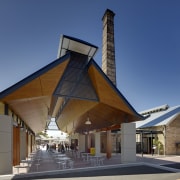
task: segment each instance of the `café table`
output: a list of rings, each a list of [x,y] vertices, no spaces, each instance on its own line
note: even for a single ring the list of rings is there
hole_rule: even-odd
[[[97,166],[101,164],[99,163],[103,164],[103,162],[100,162],[103,160],[103,156],[101,155],[93,155],[95,156],[91,156],[92,161],[93,165]]]
[[[85,160],[88,161],[89,161],[89,156],[90,158],[91,153],[86,153],[84,152],[80,154],[83,156],[85,156]]]
[[[63,169],[65,169],[67,166],[67,161],[72,159],[68,157],[60,157],[56,159],[60,161],[56,162],[59,164],[59,168],[60,168],[60,164],[61,164]]]

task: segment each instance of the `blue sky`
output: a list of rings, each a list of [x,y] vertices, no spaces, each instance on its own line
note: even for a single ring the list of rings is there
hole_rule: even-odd
[[[81,0],[0,0],[0,82],[0,91],[7,88],[43,67],[57,58],[58,47],[61,34],[72,36],[83,40],[100,47],[94,59],[101,67],[102,36],[102,17],[106,9],[109,8],[116,14],[114,19],[115,25],[115,49],[117,72],[117,86],[120,91],[126,98],[136,111],[140,111],[157,106],[165,104],[172,106],[180,105],[180,9],[180,0],[96,0],[87,1]]]

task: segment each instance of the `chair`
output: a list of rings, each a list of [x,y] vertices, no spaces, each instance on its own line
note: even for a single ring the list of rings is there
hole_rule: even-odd
[[[68,160],[68,164],[71,169],[74,168],[74,161],[70,160],[69,162]]]
[[[29,170],[29,166],[24,166],[18,165],[13,167],[17,169],[17,174],[19,174],[19,170],[20,168],[24,168],[28,170]]]
[[[97,164],[96,165],[97,161],[96,163],[96,158],[92,157],[91,156],[90,161],[91,165],[96,166]]]
[[[64,161],[62,161],[61,165],[62,163],[62,169],[65,169],[66,167],[66,162]]]
[[[39,163],[34,165],[36,165],[36,169],[38,172],[40,164]]]
[[[83,153],[82,156],[81,156],[83,161],[86,161],[86,157]]]
[[[104,157],[100,157],[102,158],[99,158],[98,163],[98,165],[104,165]]]
[[[64,169],[66,168],[66,162],[64,161],[59,161],[55,163],[59,164],[59,168],[60,168],[60,164],[63,170]]]
[[[36,160],[38,163],[39,165],[39,161],[42,159],[38,158],[35,158],[37,159],[33,159]]]
[[[77,151],[77,156],[75,157],[80,158],[81,156],[81,155],[79,151]]]
[[[57,163],[60,170],[60,164],[63,162],[60,161],[58,162]]]

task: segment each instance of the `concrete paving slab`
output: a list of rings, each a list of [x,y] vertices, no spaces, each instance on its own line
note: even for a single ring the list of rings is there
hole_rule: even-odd
[[[40,163],[41,165],[37,172],[33,163],[32,166],[28,172],[22,172],[19,174],[13,173],[15,174],[0,176],[0,179],[4,180],[15,179],[54,179],[52,180],[59,179],[71,179],[75,180],[88,179],[97,179],[95,180],[102,179],[104,180],[109,179],[121,179],[125,180],[130,178],[134,180],[138,179],[145,179],[150,180],[159,179],[172,180],[176,180],[180,179],[180,169],[177,167],[180,162],[180,156],[163,156],[153,155],[155,156],[147,155],[143,155],[137,154],[137,163],[125,164],[121,164],[121,154],[113,154],[112,159],[104,159],[104,166],[92,166],[89,162],[85,162],[78,158],[73,156],[70,152],[69,156],[75,161],[75,165],[73,169],[67,169],[63,170],[58,168],[58,165],[54,161],[51,155],[45,151],[41,151],[41,159]],[[169,164],[177,164],[174,167]]]

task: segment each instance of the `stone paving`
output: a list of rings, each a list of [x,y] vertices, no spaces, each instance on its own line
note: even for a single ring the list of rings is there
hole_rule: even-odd
[[[104,164],[100,166],[93,166],[90,162],[84,161],[79,157],[70,152],[66,155],[71,158],[74,162],[74,168],[61,169],[56,162],[52,154],[46,151],[41,151],[38,156],[39,160],[34,160],[30,168],[29,169],[23,168],[19,169],[19,174],[17,174],[17,169],[14,168],[14,175],[0,176],[0,179],[4,180],[9,178],[14,179],[22,178],[23,179],[35,179],[31,177],[41,176],[46,177],[48,175],[54,176],[54,178],[59,176],[64,177],[62,174],[66,175],[68,177],[67,173],[71,173],[70,177],[71,176],[77,174],[81,171],[81,176],[83,176],[83,171],[87,176],[87,174],[91,175],[99,169],[99,174],[103,170],[102,176],[107,174],[105,173],[110,173],[114,172],[118,168],[118,172],[122,175],[127,174],[125,175],[135,174],[133,175],[140,174],[156,174],[156,173],[160,174],[168,173],[166,177],[173,176],[168,174],[172,173],[180,179],[179,173],[180,171],[180,156],[173,156],[143,155],[137,154],[137,162],[130,164],[121,164],[120,154],[113,154],[111,158],[107,159],[103,153],[104,159]],[[39,164],[37,168],[37,164]]]
[[[52,153],[50,153],[46,151],[41,151],[39,156],[40,160],[38,163],[37,160],[34,160],[30,168],[29,169],[23,168],[19,169],[19,173],[29,173],[47,171],[53,171],[60,170],[63,168],[59,168],[59,166],[53,156]],[[162,156],[154,155],[155,156],[149,155],[143,155],[143,156],[139,154],[138,153],[136,158],[138,163],[142,162],[143,163],[147,163],[153,165],[166,165],[170,167],[171,164],[180,163],[180,156],[166,156],[160,155]],[[83,161],[82,158],[78,157],[74,154],[70,152],[65,154],[69,157],[74,161],[74,169],[81,168],[90,168],[94,166],[88,161]],[[102,156],[104,156],[103,166],[107,166],[122,165],[121,162],[121,155],[119,154],[113,154],[111,158],[109,159],[106,158],[105,154],[102,154]],[[17,174],[17,170],[15,167],[13,170],[13,174]],[[37,168],[37,164],[39,164],[38,166]]]
[[[48,152],[44,150],[38,154],[38,158],[36,157],[31,165],[32,166],[28,169],[26,168],[21,168],[19,169],[19,173],[28,173],[46,171],[60,170],[63,168],[59,168],[59,166],[56,161],[57,160],[53,157],[53,153]],[[74,164],[73,168],[75,169],[80,168],[86,168],[95,166],[89,161],[83,161],[83,159],[76,154],[71,152],[66,152],[66,155],[72,159],[73,162],[74,160]],[[113,155],[111,158],[112,159],[107,159],[104,153],[102,155],[104,158],[103,164],[104,166],[111,165],[121,164],[120,159],[120,154]],[[17,169],[18,168],[13,168],[13,174],[18,174]],[[35,159],[40,159],[39,162]],[[27,164],[24,165],[27,166]],[[69,169],[68,167],[67,169]]]

